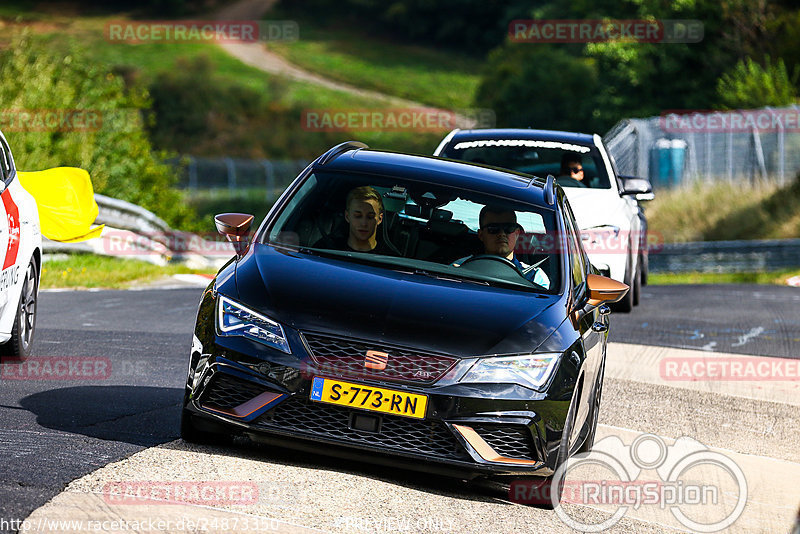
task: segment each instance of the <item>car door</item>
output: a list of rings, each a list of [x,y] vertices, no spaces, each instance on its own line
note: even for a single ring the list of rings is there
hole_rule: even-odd
[[[591,414],[593,399],[594,386],[605,354],[606,344],[605,330],[598,328],[594,324],[605,324],[606,318],[599,314],[599,310],[596,308],[579,317],[577,326],[581,336],[585,357],[582,367],[583,379],[581,390],[581,399],[577,409],[574,428],[576,433],[580,431]],[[586,279],[587,275],[591,273],[591,265],[583,248],[579,231],[568,202],[565,198],[564,203],[564,224],[568,242],[568,251],[572,273],[572,280],[573,302],[585,301],[587,288]],[[577,440],[577,433],[570,439]]]
[[[13,165],[8,146],[0,134],[0,177],[2,181],[0,185],[0,201],[0,250],[0,256],[4,262],[0,271],[0,316],[4,314],[9,298],[9,290],[13,282],[12,272],[9,270],[9,266],[13,266],[15,261],[19,242],[19,221],[18,212],[14,213],[16,206],[11,196],[8,186],[13,176]],[[10,252],[13,252],[13,261]],[[12,260],[10,265],[7,263]]]

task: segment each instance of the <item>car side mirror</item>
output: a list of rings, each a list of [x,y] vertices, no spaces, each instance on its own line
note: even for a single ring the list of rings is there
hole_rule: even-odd
[[[224,213],[215,216],[215,224],[219,233],[223,235],[233,244],[236,255],[240,258],[243,256],[249,245],[249,232],[254,216],[249,214],[237,213]]]
[[[625,284],[609,278],[594,274],[589,274],[586,281],[588,292],[588,304],[592,306],[597,306],[607,303],[613,303],[622,299],[629,290],[629,286]]]
[[[621,176],[620,178],[622,182],[622,190],[619,194],[634,196],[638,200],[653,200],[655,196],[652,190],[652,185],[647,179],[625,176]]]

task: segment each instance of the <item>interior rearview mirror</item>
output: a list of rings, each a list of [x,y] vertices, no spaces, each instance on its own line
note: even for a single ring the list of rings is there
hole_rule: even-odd
[[[237,213],[224,213],[215,216],[215,224],[219,233],[225,236],[233,245],[238,257],[242,257],[249,245],[249,232],[254,216],[249,214]]]

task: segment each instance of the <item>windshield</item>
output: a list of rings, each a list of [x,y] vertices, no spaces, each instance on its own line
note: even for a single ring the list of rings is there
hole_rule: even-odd
[[[335,257],[344,261],[367,262],[390,269],[425,276],[536,292],[559,293],[561,285],[561,249],[554,241],[558,235],[552,210],[509,199],[401,178],[333,172],[318,172],[310,175],[285,204],[260,237],[262,243],[294,248],[303,253]]]
[[[446,148],[441,155],[442,157],[504,168],[537,176],[544,177],[550,174],[556,177],[557,183],[563,187],[576,187],[606,189],[611,187],[602,158],[596,147],[551,141],[524,139],[483,139],[485,140],[457,141]]]

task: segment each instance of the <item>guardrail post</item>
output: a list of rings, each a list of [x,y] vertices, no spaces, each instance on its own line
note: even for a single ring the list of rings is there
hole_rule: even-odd
[[[272,163],[268,160],[262,160],[261,163],[264,166],[266,178],[266,188],[267,186],[266,200],[269,201],[273,197],[274,193],[275,186],[274,167]]]
[[[188,170],[189,176],[189,189],[192,191],[196,191],[197,187],[197,164],[195,159],[191,156],[187,156],[189,161],[189,166]]]
[[[236,186],[236,173],[235,164],[232,158],[226,156],[225,161],[227,169],[228,179],[228,187],[231,193],[235,190]]]

